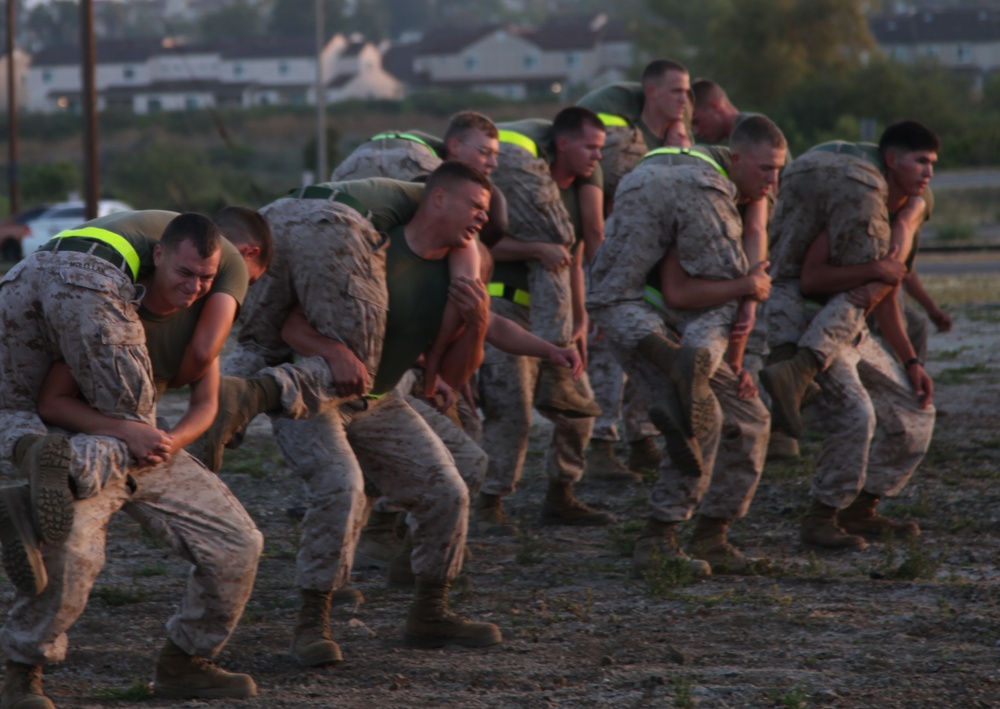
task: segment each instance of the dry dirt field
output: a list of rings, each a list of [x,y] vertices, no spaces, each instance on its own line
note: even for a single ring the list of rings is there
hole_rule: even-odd
[[[381,575],[365,569],[353,579],[366,596],[363,606],[335,609],[334,629],[346,662],[331,670],[309,671],[298,668],[287,650],[298,598],[292,575],[299,527],[286,511],[301,501],[300,489],[272,442],[266,422],[258,419],[242,449],[229,453],[223,475],[261,527],[267,541],[256,587],[242,623],[218,661],[228,668],[253,673],[261,689],[258,698],[241,702],[159,702],[144,696],[166,620],[182,590],[186,569],[126,516],[112,524],[107,564],[84,615],[72,630],[69,660],[49,668],[44,685],[58,707],[347,707],[369,709],[444,707],[517,707],[892,708],[1000,707],[1000,430],[994,408],[1000,386],[1000,305],[975,303],[954,307],[955,331],[932,336],[929,368],[937,381],[938,427],[927,459],[901,497],[886,505],[892,513],[917,520],[925,532],[917,544],[875,543],[859,554],[819,554],[806,550],[797,539],[797,517],[803,512],[819,434],[807,442],[801,462],[768,465],[749,516],[734,526],[733,539],[750,554],[771,559],[771,571],[757,578],[717,576],[687,584],[665,568],[643,581],[630,579],[628,553],[644,517],[645,488],[580,485],[579,496],[619,515],[619,524],[609,530],[542,530],[535,521],[543,485],[540,462],[547,429],[536,427],[523,486],[507,505],[523,532],[517,539],[470,541],[473,558],[465,567],[474,588],[454,596],[454,606],[465,615],[499,624],[505,643],[491,649],[420,651],[403,648],[399,639],[409,594],[385,589]],[[998,299],[967,279],[925,278],[946,302]],[[10,607],[11,589],[0,586],[0,607]]]

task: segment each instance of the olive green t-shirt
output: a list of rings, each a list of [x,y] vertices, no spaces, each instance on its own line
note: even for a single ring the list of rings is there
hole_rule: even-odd
[[[402,376],[432,344],[440,328],[447,299],[450,280],[447,257],[434,260],[424,259],[413,252],[406,241],[403,227],[399,226],[389,231],[389,244],[386,256],[386,281],[388,289],[389,307],[382,353],[371,392],[378,395],[387,393],[396,385]]]
[[[376,230],[383,233],[389,232],[397,226],[404,225],[412,219],[417,210],[424,191],[424,184],[403,181],[386,178],[364,178],[366,179],[319,183],[317,186],[348,194],[363,204],[371,213],[371,221]]]
[[[119,212],[85,222],[73,228],[98,227],[122,236],[136,251],[140,260],[139,279],[146,277],[154,271],[153,249],[167,225],[179,213],[162,210],[142,210],[136,211]]]

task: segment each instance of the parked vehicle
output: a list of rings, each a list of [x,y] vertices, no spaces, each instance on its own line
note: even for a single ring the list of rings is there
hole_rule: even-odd
[[[50,209],[30,223],[30,232],[21,242],[22,251],[24,255],[31,253],[53,236],[64,230],[74,227],[86,221],[86,204],[82,201],[71,201],[52,205]],[[105,216],[113,213],[133,210],[131,206],[123,202],[115,200],[99,200],[98,207],[98,216]]]
[[[52,204],[43,204],[24,210],[13,216],[0,222],[0,260],[7,262],[16,262],[23,257],[22,242],[31,232],[30,226],[33,221],[52,208]]]

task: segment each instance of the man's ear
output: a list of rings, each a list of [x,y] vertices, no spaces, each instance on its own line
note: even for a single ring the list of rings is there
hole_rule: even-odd
[[[896,169],[898,162],[899,156],[896,150],[889,148],[883,152],[883,158],[887,169],[892,170]]]
[[[239,245],[238,249],[246,262],[252,262],[257,259],[261,251],[260,247],[254,244],[247,243]]]
[[[157,242],[154,246],[153,252],[154,266],[158,266],[163,254],[163,245]]]

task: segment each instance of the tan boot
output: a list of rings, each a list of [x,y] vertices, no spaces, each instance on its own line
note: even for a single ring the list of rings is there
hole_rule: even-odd
[[[864,550],[868,545],[863,537],[848,533],[838,525],[837,509],[823,504],[817,501],[813,501],[811,508],[802,520],[800,528],[800,539],[805,545],[826,549]]]
[[[189,699],[244,698],[255,696],[257,692],[256,684],[249,675],[227,672],[204,657],[189,655],[168,639],[160,653],[157,663],[153,689],[155,697],[167,699]]]
[[[225,376],[220,378],[218,412],[210,427],[199,441],[203,445],[202,461],[210,470],[217,471],[221,468],[223,457],[223,449],[233,436],[248,425],[258,414],[271,412],[281,408],[281,391],[273,377],[263,375],[247,379]]]
[[[599,482],[622,483],[636,483],[642,480],[641,475],[630,470],[622,463],[615,453],[612,441],[592,439],[586,459],[586,479]]]
[[[778,428],[772,428],[769,439],[766,458],[768,461],[779,460],[790,460],[800,458],[800,450],[798,440]]]
[[[615,521],[615,516],[594,509],[579,501],[573,496],[572,485],[550,481],[547,493],[543,501],[541,511],[541,523],[547,525],[588,526],[605,526]]]
[[[42,688],[42,665],[29,665],[7,660],[5,668],[5,675],[2,696],[2,709],[54,709],[54,705],[44,694]]]
[[[415,599],[408,612],[404,635],[404,644],[409,647],[426,648],[437,648],[452,644],[467,647],[484,647],[502,642],[502,636],[498,627],[494,623],[474,622],[460,617],[448,609],[448,591],[451,583],[446,580],[431,580],[417,578]]]
[[[657,406],[650,407],[649,412],[650,420],[663,434],[672,465],[678,470],[681,475],[694,478],[701,478],[705,472],[700,446],[697,440],[686,433],[681,422],[681,415],[678,402],[672,398],[665,402],[663,407]]]
[[[629,443],[629,455],[627,465],[629,469],[640,474],[647,471],[655,471],[663,460],[664,454],[658,447],[653,437],[648,436]]]
[[[820,364],[813,352],[807,348],[798,348],[796,354],[790,359],[773,363],[762,369],[759,376],[761,383],[771,398],[772,413],[776,425],[797,440],[802,434],[802,423],[800,409],[803,398],[810,384],[820,370]]]
[[[712,374],[711,353],[705,348],[681,347],[658,333],[649,333],[638,342],[637,351],[669,376],[676,389],[683,413],[683,431],[694,438],[700,438],[708,433],[714,422],[716,414],[716,399],[709,384]]]
[[[358,606],[364,603],[365,599],[361,590],[353,587],[343,587],[332,592],[331,605],[336,606]]]
[[[502,497],[497,495],[491,495],[480,493],[473,508],[473,523],[470,530],[477,536],[514,536],[518,535],[518,529],[507,521],[502,505]]]
[[[878,514],[877,507],[881,498],[866,491],[862,491],[850,506],[838,512],[837,518],[840,525],[846,532],[871,538],[883,538],[891,535],[897,538],[912,538],[920,535],[920,528],[915,522],[909,521],[900,522]]]
[[[566,416],[581,418],[600,416],[601,410],[579,380],[573,380],[571,373],[568,369],[544,360],[540,364],[533,402],[536,409],[543,410],[553,410]]]
[[[2,543],[2,561],[5,572],[20,593],[29,596],[36,596],[41,594],[47,586],[47,575],[40,547],[40,542],[31,513],[31,495],[26,485],[16,485],[8,487],[0,488],[0,543]]]
[[[729,520],[698,515],[691,539],[686,549],[687,553],[694,558],[703,560],[710,564],[714,572],[724,574],[746,574],[753,573],[753,563],[727,540]]]
[[[70,485],[70,447],[68,437],[58,434],[51,434],[41,437],[27,435],[24,439],[36,439],[20,458],[19,467],[28,475],[31,494],[31,508],[40,540],[48,544],[61,544],[71,531],[74,515],[74,498]]]
[[[633,554],[632,575],[636,578],[644,578],[647,572],[656,564],[666,559],[673,560],[682,560],[688,563],[693,574],[698,577],[711,575],[711,565],[702,559],[692,559],[681,549],[676,537],[677,522],[662,522],[653,518],[649,518],[636,543]]]
[[[296,625],[294,629],[291,650],[293,655],[301,665],[310,667],[335,665],[343,661],[343,656],[337,643],[333,640],[330,628],[330,611],[333,593],[306,589],[301,589],[301,604]]]

